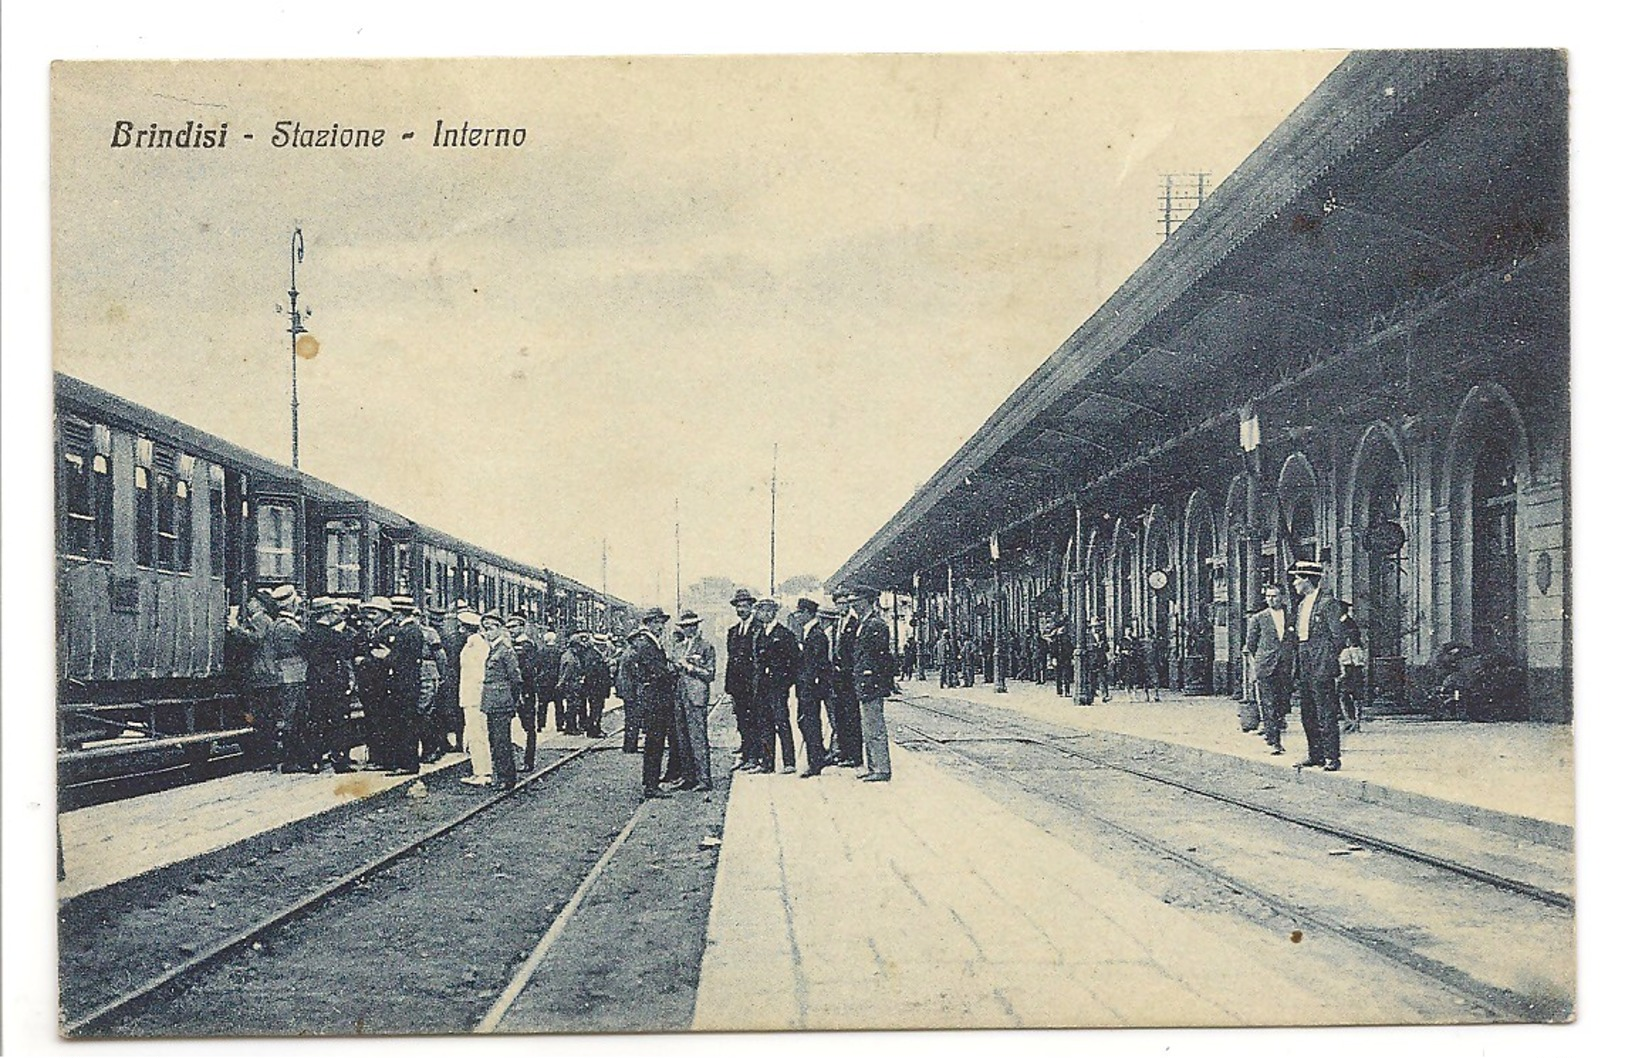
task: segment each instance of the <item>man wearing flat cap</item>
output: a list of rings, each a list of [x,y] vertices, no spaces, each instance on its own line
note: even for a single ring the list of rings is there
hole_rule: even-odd
[[[861,585],[851,591],[857,623],[854,644],[854,685],[860,706],[861,735],[867,771],[861,778],[869,782],[888,782],[891,777],[888,734],[883,711],[884,698],[891,691],[895,662],[891,651],[890,632],[877,610],[878,590]]]
[[[1348,634],[1341,603],[1330,593],[1320,591],[1325,571],[1319,562],[1298,561],[1290,569],[1293,589],[1299,600],[1296,611],[1297,677],[1303,726],[1308,744],[1307,756],[1300,766],[1322,766],[1328,771],[1340,770],[1340,709],[1335,684],[1340,671],[1339,656],[1348,643]]]
[[[751,699],[753,678],[750,648],[754,631],[753,609],[756,599],[747,589],[739,588],[730,601],[739,620],[727,631],[726,648],[727,653],[724,677],[724,691],[732,705],[740,738],[740,750],[736,768],[743,768],[757,763],[753,756],[757,741],[751,722],[753,717]]]
[[[659,639],[670,616],[658,606],[645,611],[639,628],[629,639],[625,670],[625,677],[641,715],[645,733],[642,766],[642,785],[645,799],[670,796],[659,789],[662,759],[671,730],[678,673]]]
[[[276,671],[279,683],[276,729],[281,771],[285,773],[320,770],[309,744],[309,723],[306,679],[305,632],[298,619],[299,595],[292,584],[283,584],[271,590],[272,622],[266,633],[266,650]]]
[[[423,632],[415,617],[415,604],[410,596],[398,596],[389,600],[391,621],[375,635],[373,657],[380,657],[377,651],[380,646],[386,652],[382,656],[387,668],[388,691],[384,741],[386,763],[391,775],[409,775],[419,773],[418,705],[422,682]]]
[[[534,769],[537,737],[537,716],[539,698],[540,648],[529,635],[525,618],[517,614],[510,614],[505,621],[505,627],[519,665],[521,677],[516,705],[518,718],[525,735],[525,751],[520,770],[528,772]],[[555,673],[549,693],[556,693],[557,673]],[[542,719],[545,724],[545,712]]]

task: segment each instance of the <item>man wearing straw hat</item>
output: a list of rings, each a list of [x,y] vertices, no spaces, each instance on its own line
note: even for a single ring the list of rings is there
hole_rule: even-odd
[[[1327,772],[1340,770],[1339,703],[1335,684],[1340,670],[1339,656],[1349,642],[1341,604],[1332,594],[1320,591],[1324,570],[1319,562],[1298,561],[1290,569],[1294,592],[1299,598],[1296,614],[1297,677],[1303,726],[1308,744],[1307,756],[1300,766],[1323,766]]]

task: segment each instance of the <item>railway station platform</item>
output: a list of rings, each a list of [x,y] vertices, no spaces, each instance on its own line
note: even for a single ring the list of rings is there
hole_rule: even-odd
[[[59,814],[58,818],[64,875],[56,890],[60,901],[184,860],[219,849],[274,829],[417,780],[418,776],[395,776],[359,768],[347,774],[284,774],[262,770],[249,771]],[[538,732],[538,746],[557,743],[567,747],[584,743],[584,736],[567,736],[550,728]],[[456,752],[422,768],[422,775],[463,764],[468,755]],[[355,754],[356,761],[365,760],[364,748]],[[610,711],[620,707],[612,700]]]
[[[892,728],[893,781],[860,783],[854,770],[833,768],[817,779],[736,773],[729,799],[693,1021],[697,1031],[1390,1024],[1410,1019],[1382,1005],[1382,988],[1360,988],[1349,966],[1261,923],[1221,918],[1211,908],[1138,886],[1114,869],[1115,850],[1081,843],[1065,824],[976,784],[937,754],[906,745],[901,702]],[[1345,784],[1344,790],[1402,808],[1460,808],[1463,823],[1493,816],[1491,829],[1516,832],[1519,821],[1546,844],[1572,840],[1573,787],[1569,728],[1538,725],[1479,725],[1378,721],[1348,737],[1343,773],[1303,770],[1296,781]],[[1196,753],[1211,768],[1265,768],[1290,777],[1304,745],[1298,731],[1295,756],[1271,758],[1256,735],[1241,733],[1229,698],[1190,698],[1079,708],[1044,687],[1012,684],[1007,694],[902,683],[906,704],[969,700],[1047,721],[1144,739],[1150,752]]]
[[[1354,990],[1317,992],[1294,977],[1291,941],[1243,923],[1220,924],[1201,909],[1173,905],[1117,876],[1106,858],[1091,856],[918,752],[893,744],[893,781],[863,784],[852,769],[836,769],[813,781],[786,775],[736,775],[730,796],[692,1025],[695,1031],[1222,1026],[1382,1022],[1386,1013]]]
[[[901,682],[903,695],[971,701],[1060,725],[1116,733],[1200,755],[1213,766],[1277,770],[1331,792],[1389,803],[1424,814],[1441,814],[1468,822],[1488,822],[1516,834],[1521,829],[1546,835],[1573,827],[1575,810],[1574,747],[1572,725],[1530,722],[1481,723],[1381,717],[1364,719],[1360,730],[1342,733],[1342,770],[1336,773],[1296,767],[1305,755],[1305,739],[1297,709],[1288,717],[1283,740],[1287,753],[1273,757],[1258,735],[1240,731],[1236,701],[1226,696],[1193,696],[1164,692],[1162,701],[1144,702],[1140,692],[1114,692],[1111,701],[1078,707],[1048,686],[1011,680],[1002,695],[985,683],[969,688],[939,688],[934,680]]]

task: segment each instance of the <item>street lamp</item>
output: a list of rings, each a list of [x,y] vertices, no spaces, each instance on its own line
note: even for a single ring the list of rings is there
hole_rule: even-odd
[[[298,307],[297,266],[303,260],[304,246],[301,229],[296,227],[291,238],[290,253],[289,323],[291,376],[291,462],[294,469],[299,469],[299,407],[297,383],[297,365],[300,358],[311,359],[317,355],[318,345],[313,335],[309,335],[302,322],[311,314],[309,307],[302,315]]]

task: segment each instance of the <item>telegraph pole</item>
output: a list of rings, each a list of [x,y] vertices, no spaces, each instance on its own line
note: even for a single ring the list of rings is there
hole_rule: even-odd
[[[607,590],[607,537],[603,537],[602,541],[601,558],[601,597],[603,605],[604,620],[604,627],[595,631],[609,631],[609,606]]]
[[[675,548],[676,590],[676,609],[679,616],[682,611],[682,600],[683,596],[681,572],[680,504],[680,499],[674,499],[674,538]]]

